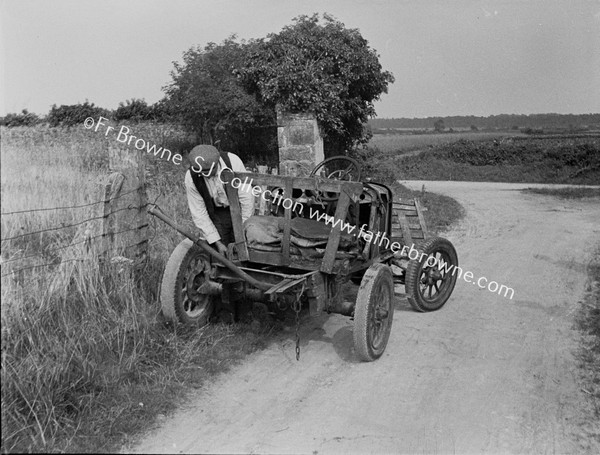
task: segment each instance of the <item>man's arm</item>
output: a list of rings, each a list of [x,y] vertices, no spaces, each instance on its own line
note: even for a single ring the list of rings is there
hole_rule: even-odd
[[[238,194],[241,211],[242,222],[246,221],[250,217],[254,214],[254,197],[251,192],[253,186],[249,185],[244,185],[238,189]],[[234,172],[247,172],[247,171],[241,159],[236,155],[232,153],[229,153],[229,157],[231,162],[231,167]]]
[[[208,213],[204,200],[196,188],[193,182],[190,171],[188,170],[185,176],[185,185],[188,204],[195,225],[200,229],[205,240],[210,244],[219,241],[221,238]]]

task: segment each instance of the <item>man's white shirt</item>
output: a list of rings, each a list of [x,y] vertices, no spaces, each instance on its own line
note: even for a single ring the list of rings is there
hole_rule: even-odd
[[[185,176],[185,185],[187,196],[188,204],[194,223],[200,230],[204,239],[210,244],[222,239],[209,216],[204,200],[198,191],[193,181],[189,168]],[[220,174],[220,170],[227,167],[222,158],[220,158],[217,174],[211,177],[206,177],[202,176],[206,182],[207,188],[213,200],[215,207],[228,207],[229,203]],[[250,185],[242,185],[238,190],[239,199],[241,211],[242,221],[243,222],[254,214],[254,196],[250,193],[251,189]],[[243,163],[237,155],[230,153],[228,155],[231,162],[231,169],[235,172],[247,172]]]

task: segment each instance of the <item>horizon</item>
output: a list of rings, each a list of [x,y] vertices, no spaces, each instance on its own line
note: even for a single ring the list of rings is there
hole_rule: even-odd
[[[130,99],[142,99],[152,105],[164,96],[162,88],[169,83],[174,61],[181,62],[182,54],[192,47],[221,42],[233,33],[241,40],[265,37],[268,33],[277,33],[298,15],[327,12],[350,28],[357,29],[379,55],[382,68],[393,73],[396,80],[375,104],[376,118],[425,118],[463,116],[486,117],[498,115],[581,115],[600,112],[600,32],[600,4],[592,0],[559,1],[469,0],[419,2],[414,0],[307,0],[301,4],[277,0],[256,0],[250,4],[236,0],[167,1],[163,0],[121,2],[108,0],[99,4],[86,0],[29,1],[3,0],[0,5],[0,116],[27,110],[38,115],[46,115],[53,105],[72,105],[88,101],[111,111]]]
[[[373,120],[393,120],[397,119],[412,120],[424,120],[442,118],[463,117],[465,118],[472,117],[485,119],[486,118],[502,116],[523,116],[527,117],[538,116],[550,116],[554,115],[559,116],[581,116],[600,115],[600,110],[596,112],[570,113],[545,112],[526,114],[504,113],[485,115],[474,115],[470,114],[452,115],[453,114],[441,116],[436,115],[423,117],[387,117],[377,116],[369,118],[368,121]],[[25,109],[29,113],[35,114],[43,120],[48,114],[50,110],[44,114],[37,112],[31,111],[25,108]],[[1,119],[11,114],[20,114],[22,110],[18,112],[8,112],[0,116]],[[104,106],[100,106],[93,103],[96,107],[104,108],[109,111],[114,111],[116,108],[111,109]],[[55,103],[57,107],[63,106]],[[75,105],[79,105],[83,103],[75,103]]]

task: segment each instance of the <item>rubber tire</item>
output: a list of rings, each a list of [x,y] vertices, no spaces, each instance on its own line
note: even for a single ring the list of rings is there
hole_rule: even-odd
[[[183,306],[182,291],[184,285],[187,281],[186,270],[191,261],[197,257],[206,255],[199,248],[193,245],[192,240],[185,239],[179,243],[170,256],[165,268],[160,289],[160,295],[161,307],[163,314],[167,319],[175,324],[197,325],[201,326],[207,323],[215,307],[214,297],[207,297],[208,301],[203,311],[192,317],[186,312]]]
[[[391,330],[394,310],[394,288],[392,272],[389,266],[377,262],[367,269],[358,291],[354,316],[354,328],[353,333],[355,350],[361,361],[373,361],[379,358],[385,350]],[[375,301],[380,290],[384,292],[384,299],[388,300],[383,302],[388,312],[383,328],[384,332],[376,347],[373,344],[371,329],[373,324],[372,315],[380,302]]]
[[[456,273],[450,274],[448,282],[444,284],[444,288],[440,294],[436,298],[431,301],[427,301],[421,293],[419,287],[424,265],[430,255],[439,251],[445,254],[453,268],[458,267],[458,259],[456,251],[454,247],[450,241],[441,237],[434,237],[422,243],[417,248],[420,254],[418,258],[409,261],[406,272],[405,281],[405,291],[408,301],[414,310],[421,312],[429,312],[438,310],[446,303],[452,293],[456,283],[457,277]],[[425,252],[425,256],[421,255]]]

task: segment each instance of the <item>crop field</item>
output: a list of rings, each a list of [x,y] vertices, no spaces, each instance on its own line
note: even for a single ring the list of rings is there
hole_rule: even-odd
[[[384,153],[405,153],[423,150],[435,146],[455,142],[462,139],[478,142],[497,138],[523,136],[520,132],[480,132],[464,131],[466,132],[446,133],[414,134],[374,134],[367,146],[375,148]]]

